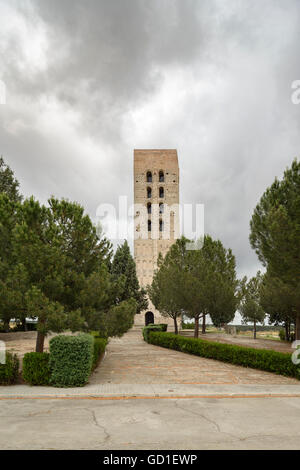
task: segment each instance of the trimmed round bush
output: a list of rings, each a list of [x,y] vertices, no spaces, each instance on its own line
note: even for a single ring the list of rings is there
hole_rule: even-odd
[[[16,354],[13,354],[9,352],[6,352],[6,363],[4,364],[0,364],[0,385],[9,385],[14,384],[17,380],[19,373],[19,360]]]
[[[84,386],[87,382],[92,369],[94,354],[94,339],[92,335],[88,334],[80,334],[76,336],[58,335],[50,340],[50,365],[51,371],[50,384],[56,387],[69,387]]]
[[[46,352],[41,353],[35,352],[25,353],[23,360],[23,373],[22,373],[24,381],[32,385],[48,385],[50,381],[50,376],[51,374],[49,362],[50,355]]]

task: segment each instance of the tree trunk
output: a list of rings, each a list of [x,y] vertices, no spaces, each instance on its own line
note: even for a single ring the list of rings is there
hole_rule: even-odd
[[[37,332],[36,345],[36,352],[38,352],[42,353],[44,349],[44,345],[45,335],[39,331]]]
[[[254,320],[254,339],[256,339],[256,320]]]
[[[175,333],[177,336],[178,332],[177,317],[175,316],[173,320],[174,320],[174,327]]]
[[[202,334],[206,334],[206,316],[207,315],[203,314],[202,321]]]
[[[300,313],[298,313],[296,317],[295,332],[295,340],[300,340]]]
[[[194,334],[194,338],[198,338],[199,334],[199,316],[195,317],[195,323]]]
[[[26,319],[22,319],[21,323],[22,327],[23,332],[24,331],[27,331],[28,330],[27,326]]]
[[[286,320],[285,325],[285,340],[288,341],[289,341],[289,324]]]
[[[10,329],[9,324],[10,322],[6,320],[4,320],[4,330],[7,334],[9,331],[9,327]]]

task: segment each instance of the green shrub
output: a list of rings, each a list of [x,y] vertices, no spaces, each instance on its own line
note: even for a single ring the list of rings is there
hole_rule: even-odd
[[[285,331],[286,330],[282,329],[280,330],[279,331],[279,336],[280,340],[284,341],[286,339],[285,336]]]
[[[189,338],[169,333],[156,332],[152,330],[148,336],[149,343],[183,352],[238,365],[266,371],[287,376],[294,377],[300,380],[300,367],[294,364],[291,359],[291,354],[262,349],[257,349],[208,341],[200,339]]]
[[[18,377],[19,369],[19,360],[16,354],[13,354],[9,352],[6,352],[6,363],[4,364],[0,364],[0,385],[9,385],[15,383]]]
[[[280,340],[285,341],[286,341],[286,340],[285,331],[286,330],[282,329],[280,330],[279,331],[279,336]],[[290,336],[288,340],[287,341],[292,342],[295,340],[295,334],[293,331],[291,334],[290,332]]]
[[[145,326],[142,331],[143,335],[145,341],[148,342],[149,338],[149,335],[150,331],[155,331],[159,332],[166,331],[164,325],[166,324],[150,324],[146,326]]]
[[[162,323],[158,325],[161,326],[163,332],[166,332],[168,327],[168,324],[167,324]]]
[[[82,386],[86,384],[92,369],[94,354],[94,339],[92,335],[82,333],[76,336],[72,336],[60,335],[56,336],[50,340],[50,365],[51,371],[50,384],[51,384],[57,387],[69,387]]]
[[[182,329],[194,329],[195,325],[195,323],[193,322],[182,322]]]
[[[50,355],[47,353],[30,352],[25,354],[23,360],[23,380],[31,385],[48,385],[50,381],[50,372],[49,359]]]
[[[107,344],[107,340],[98,336],[94,336],[94,341],[93,358],[93,362],[92,369],[95,369],[97,366],[99,362],[101,356],[105,351],[105,349]]]

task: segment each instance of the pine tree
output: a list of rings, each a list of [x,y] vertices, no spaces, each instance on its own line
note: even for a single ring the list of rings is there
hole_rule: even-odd
[[[296,312],[296,339],[300,340],[300,264],[299,260],[300,252],[300,162],[296,159],[292,164],[285,172],[282,180],[275,179],[274,183],[265,191],[254,211],[250,224],[251,229],[250,238],[250,242],[252,247],[256,252],[260,260],[264,265],[272,278],[277,278],[291,290],[295,299]]]
[[[3,157],[0,157],[0,193],[6,193],[10,200],[17,202],[22,200],[22,197],[19,192],[19,186],[20,186],[18,181],[15,177],[13,172],[7,164],[5,164]]]
[[[124,276],[124,287],[120,293],[120,301],[127,300],[131,298],[135,299],[137,306],[137,314],[144,310],[148,309],[148,302],[146,296],[146,292],[144,288],[140,288],[136,272],[136,267],[135,262],[130,252],[130,249],[127,241],[125,240],[123,244],[117,248],[112,264],[111,272],[114,277]]]

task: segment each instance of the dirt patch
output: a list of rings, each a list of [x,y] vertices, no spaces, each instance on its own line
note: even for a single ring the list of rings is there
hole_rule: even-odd
[[[21,360],[26,353],[35,351],[36,343],[37,331],[29,331],[27,332],[4,333],[0,333],[0,341],[4,341],[6,345],[6,350],[16,354]],[[51,338],[57,335],[56,333],[52,333],[45,338],[44,349],[45,353],[49,351],[49,342]],[[73,334],[68,332],[62,334]]]

